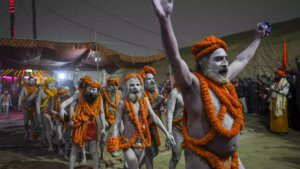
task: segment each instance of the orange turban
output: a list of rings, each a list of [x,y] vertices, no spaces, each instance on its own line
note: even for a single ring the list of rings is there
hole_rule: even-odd
[[[143,80],[141,76],[139,75],[141,74],[135,73],[131,73],[124,75],[124,83],[126,83],[129,79],[136,78],[140,81],[141,85],[143,85]]]
[[[219,38],[218,38],[214,36],[208,36],[203,40],[195,43],[192,47],[192,53],[195,59],[197,60],[202,56],[207,55],[205,54],[211,53],[215,50],[219,48],[223,48],[226,52],[228,50],[228,46],[227,46],[226,42],[225,42]]]
[[[278,70],[280,69],[276,70],[276,72],[274,72],[282,77],[286,77],[286,73],[282,70]]]
[[[81,78],[80,77],[80,81],[84,84],[86,84],[90,86],[95,87],[99,89],[101,89],[101,84],[98,82],[93,82],[91,77],[89,76],[85,76]]]
[[[156,75],[156,70],[152,67],[148,66],[144,66],[143,70],[140,72],[141,77],[144,79],[146,78],[146,74],[150,73],[154,75]]]
[[[111,77],[107,78],[106,86],[112,86],[110,85],[115,84],[119,85],[120,83],[120,79],[117,77]]]

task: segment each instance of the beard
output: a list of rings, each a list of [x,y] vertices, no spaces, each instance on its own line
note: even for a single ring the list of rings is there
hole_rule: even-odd
[[[93,104],[96,100],[98,98],[98,94],[91,93],[87,92],[85,92],[84,95],[85,100],[90,104]]]
[[[207,66],[205,70],[204,68],[203,75],[205,76],[211,80],[219,85],[223,85],[228,83],[229,81],[229,80],[227,76],[228,68],[224,67],[221,68],[218,72],[219,73],[214,72],[213,69],[208,66],[208,68]]]
[[[133,93],[135,92],[131,92],[128,94],[128,98],[133,102],[134,102],[138,101],[142,96],[142,93],[141,92],[137,92]]]
[[[145,84],[146,91],[147,90],[148,90],[152,92],[154,92],[156,88],[156,83],[148,83],[150,84]]]

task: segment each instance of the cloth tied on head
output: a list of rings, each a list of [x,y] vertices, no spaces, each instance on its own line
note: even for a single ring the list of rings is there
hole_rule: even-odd
[[[140,81],[141,85],[143,85],[143,80],[141,76],[139,75],[141,74],[135,73],[131,73],[124,75],[124,83],[126,83],[129,79],[136,78]]]
[[[286,75],[285,71],[281,70],[277,69],[279,70],[277,70],[274,72],[282,77],[286,77]]]
[[[119,77],[110,77],[108,78],[107,79],[106,86],[110,86],[114,84],[117,84],[119,87],[120,81]]]
[[[88,85],[89,86],[95,87],[99,89],[101,89],[101,84],[98,82],[93,82],[91,77],[89,76],[85,76],[81,78],[80,77],[80,81],[84,84]]]
[[[144,66],[143,70],[140,72],[141,77],[144,79],[145,79],[147,74],[149,73],[155,75],[156,75],[156,70],[152,67],[148,66]]]
[[[48,77],[45,81],[45,83],[46,85],[50,83],[52,81],[58,82],[56,81],[58,80],[54,77]]]
[[[218,38],[214,36],[208,36],[203,40],[195,43],[192,47],[192,53],[195,59],[197,60],[201,58],[203,56],[207,54],[211,53],[215,50],[219,48],[223,48],[226,52],[228,50],[228,46],[227,46],[226,42],[225,42],[219,38]]]

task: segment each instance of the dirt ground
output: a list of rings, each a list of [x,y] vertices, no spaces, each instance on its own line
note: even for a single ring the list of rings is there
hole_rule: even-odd
[[[245,115],[245,122],[246,126],[242,132],[241,139],[241,145],[238,151],[241,159],[247,169],[300,169],[300,133],[290,129],[289,134],[283,136],[271,133],[264,127],[265,121],[265,117]],[[23,140],[24,134],[22,126],[22,115],[15,113],[7,118],[0,114],[0,169],[64,169],[68,168],[68,161],[60,157],[54,152],[47,152],[47,142],[31,142]],[[164,169],[168,168],[168,163],[171,156],[171,152],[165,150],[162,145],[160,155],[154,159],[154,169]],[[122,157],[113,159],[106,151],[105,160],[100,162],[100,168],[123,168],[123,161]],[[91,156],[87,154],[88,161],[87,166],[80,166],[79,161],[80,157],[78,157],[77,169],[86,168],[91,168],[92,164]],[[184,156],[182,156],[177,168],[182,169],[184,168]]]

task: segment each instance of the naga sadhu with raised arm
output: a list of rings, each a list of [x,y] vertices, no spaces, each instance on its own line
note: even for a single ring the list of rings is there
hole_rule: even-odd
[[[187,169],[192,169],[197,168],[206,169],[210,168],[217,169],[230,169],[245,168],[238,157],[237,150],[240,143],[239,138],[239,134],[243,126],[243,120],[242,107],[238,100],[234,86],[229,82],[233,79],[242,71],[254,55],[263,37],[270,33],[265,29],[257,28],[254,40],[251,43],[245,50],[240,53],[232,63],[228,65],[227,56],[227,44],[222,40],[214,36],[210,36],[201,41],[196,43],[192,48],[192,53],[197,63],[197,68],[195,72],[190,72],[188,67],[180,55],[176,38],[171,23],[171,15],[173,7],[173,0],[152,0],[153,5],[159,21],[162,34],[162,39],[166,54],[171,66],[178,89],[182,92],[185,108],[182,131],[184,140],[182,145],[184,149],[186,166]]]

